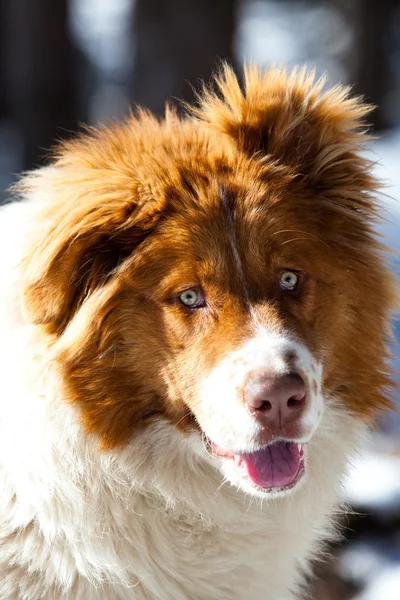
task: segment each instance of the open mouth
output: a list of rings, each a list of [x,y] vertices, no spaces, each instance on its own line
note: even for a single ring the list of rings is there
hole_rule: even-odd
[[[284,491],[293,488],[304,474],[305,470],[303,445],[295,442],[280,440],[251,453],[236,454],[225,451],[217,445],[211,442],[211,445],[214,455],[233,460],[237,468],[238,473],[241,478],[266,491]]]

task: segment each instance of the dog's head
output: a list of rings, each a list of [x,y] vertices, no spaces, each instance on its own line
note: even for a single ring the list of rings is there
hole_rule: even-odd
[[[307,470],[308,443],[316,436],[325,413],[336,410],[357,421],[370,421],[377,409],[387,406],[389,382],[385,333],[395,288],[381,256],[382,249],[372,232],[377,210],[373,198],[375,186],[368,161],[361,154],[364,137],[361,121],[369,109],[338,87],[323,93],[322,83],[305,74],[272,70],[262,76],[252,69],[247,70],[244,93],[228,68],[218,82],[221,94],[205,93],[199,109],[184,121],[170,114],[161,124],[146,113],[115,128],[96,131],[64,146],[53,165],[27,178],[21,187],[39,198],[42,232],[26,261],[25,310],[29,320],[42,326],[45,335],[52,338],[67,400],[79,408],[86,431],[99,437],[104,449],[122,447],[157,419],[171,422],[184,436],[201,436],[214,462],[231,482],[253,494],[276,494],[294,488]]]

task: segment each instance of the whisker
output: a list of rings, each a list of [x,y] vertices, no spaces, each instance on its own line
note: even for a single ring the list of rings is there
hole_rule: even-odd
[[[174,427],[172,428],[177,430],[177,428],[180,422],[181,422],[186,418],[189,416],[191,416],[191,412],[190,410],[182,416],[173,426]]]
[[[331,247],[323,240],[319,237],[312,233],[299,230],[295,229],[285,229],[274,233],[273,235],[279,235],[283,233],[295,233],[305,235],[303,236],[307,236],[303,238],[296,238],[298,239],[302,239],[306,240],[311,239],[315,240],[323,244],[329,248]],[[292,241],[294,240],[289,240]],[[288,242],[283,242],[286,243]]]
[[[210,457],[215,458],[215,456],[210,449],[207,439],[203,431],[202,433],[202,444],[205,451]]]
[[[228,484],[228,479],[225,477],[224,477],[221,483],[216,490],[214,494],[214,498],[216,497],[222,488],[227,482]]]
[[[296,237],[298,238],[293,238],[289,240],[285,240],[287,241],[281,243],[280,246],[286,245],[286,244],[297,241],[307,240],[310,238],[302,237]]]
[[[249,514],[248,513],[253,503],[254,499],[254,497],[250,495],[246,495],[245,498],[249,498],[249,503],[245,514]]]

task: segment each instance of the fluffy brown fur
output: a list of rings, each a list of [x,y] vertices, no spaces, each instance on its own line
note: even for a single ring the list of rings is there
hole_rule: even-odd
[[[229,67],[217,80],[219,93],[205,91],[199,106],[183,121],[170,112],[161,123],[144,111],[120,125],[94,130],[59,148],[54,165],[23,180],[22,193],[39,191],[45,207],[41,240],[27,258],[24,300],[27,319],[40,326],[48,338],[65,386],[66,399],[79,407],[86,430],[98,436],[104,449],[119,446],[161,413],[182,429],[197,427],[193,418],[201,409],[197,399],[198,383],[207,371],[247,336],[249,303],[258,307],[267,328],[293,331],[324,363],[324,390],[346,404],[349,412],[367,420],[389,403],[390,376],[387,364],[387,324],[395,298],[394,283],[382,257],[383,248],[373,234],[377,211],[371,165],[362,153],[365,138],[363,119],[371,109],[340,86],[324,92],[323,81],[315,82],[312,73],[271,70],[261,76],[254,67],[246,70],[244,92]],[[207,295],[207,308],[189,312],[176,301],[180,292],[196,285]],[[301,286],[296,294],[287,295],[278,288],[276,273],[284,267],[301,272]],[[243,266],[243,274],[237,271],[231,240],[233,235]]]

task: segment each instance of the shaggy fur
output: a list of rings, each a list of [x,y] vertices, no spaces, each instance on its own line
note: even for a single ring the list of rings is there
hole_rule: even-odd
[[[395,299],[395,285],[384,263],[383,248],[372,232],[379,212],[370,164],[361,153],[365,139],[362,122],[369,109],[340,86],[327,91],[306,72],[246,70],[244,92],[228,67],[218,80],[219,93],[204,91],[199,107],[183,120],[169,112],[161,123],[145,112],[109,129],[94,130],[61,147],[50,166],[27,175],[16,188],[22,201],[2,209],[0,227],[0,593],[1,600],[145,600],[287,600],[298,596],[301,579],[321,540],[332,533],[331,517],[340,506],[342,480],[349,457],[363,437],[378,410],[389,406],[390,376],[387,365],[387,325]],[[304,413],[291,428],[280,432],[263,426],[243,403],[245,384],[256,367],[277,374],[297,371],[307,389]],[[237,471],[233,453],[254,452],[281,437],[302,443],[305,449],[305,473],[293,488],[273,491],[259,488]],[[282,289],[279,277],[288,270],[297,274],[300,283],[294,292]],[[204,302],[192,310],[179,301],[182,291],[197,291]]]

